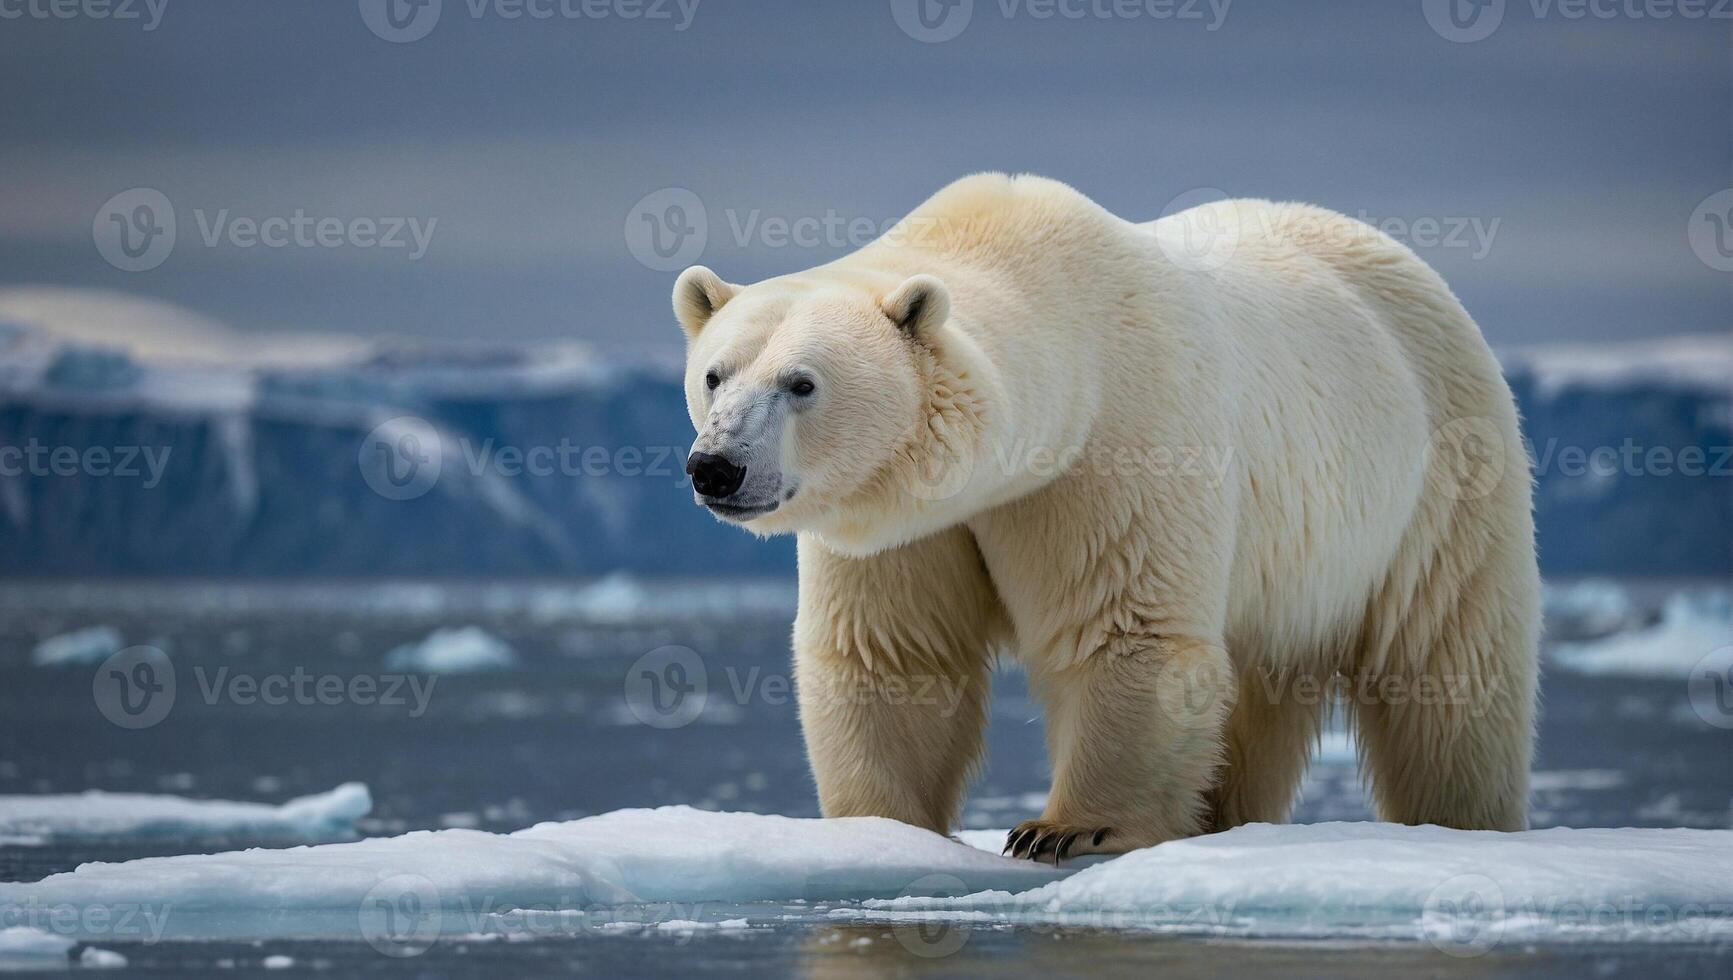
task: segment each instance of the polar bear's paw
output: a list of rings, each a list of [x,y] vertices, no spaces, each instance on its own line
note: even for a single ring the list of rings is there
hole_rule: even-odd
[[[1050,860],[1055,866],[1065,858],[1086,854],[1115,852],[1111,846],[1104,846],[1113,833],[1111,828],[1090,828],[1039,820],[1022,822],[1008,834],[1006,845],[1002,852],[1016,858],[1039,861]]]

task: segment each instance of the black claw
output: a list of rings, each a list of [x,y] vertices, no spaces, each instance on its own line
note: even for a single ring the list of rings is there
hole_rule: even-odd
[[[1037,832],[1038,828],[1030,827],[1022,830],[1013,832],[1013,838],[1010,844],[1011,855],[1016,858],[1021,858],[1025,856],[1024,845],[1030,841]]]
[[[1092,843],[1098,847],[1111,832],[1111,828],[1102,828],[1095,832]]]
[[[1062,859],[1069,857],[1070,849],[1081,832],[1077,831],[1066,835],[1060,842],[1056,849],[1055,858],[1055,866]]]
[[[1038,861],[1041,854],[1045,851],[1045,847],[1049,842],[1054,840],[1055,835],[1053,831],[1048,831],[1041,834],[1035,841],[1031,848],[1029,856],[1033,860]]]

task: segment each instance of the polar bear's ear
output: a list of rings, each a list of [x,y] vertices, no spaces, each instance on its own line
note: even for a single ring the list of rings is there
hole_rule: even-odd
[[[949,319],[950,301],[948,291],[943,282],[934,276],[921,274],[910,277],[883,299],[881,306],[886,315],[906,335],[913,339],[924,340]]]
[[[696,336],[712,316],[736,294],[738,288],[724,281],[708,268],[696,265],[685,270],[678,278],[674,287],[672,299],[675,314],[689,338]]]

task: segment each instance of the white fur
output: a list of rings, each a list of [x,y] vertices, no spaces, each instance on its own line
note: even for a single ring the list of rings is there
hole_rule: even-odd
[[[1241,822],[1285,818],[1333,679],[1343,675],[1379,812],[1388,819],[1507,830],[1524,826],[1539,625],[1528,471],[1511,396],[1479,331],[1439,277],[1401,244],[1349,218],[1302,205],[1230,200],[1143,225],[1124,221],[1054,180],[986,174],[960,180],[935,195],[882,240],[831,265],[749,286],[726,286],[702,269],[682,277],[675,303],[690,337],[687,392],[701,441],[715,436],[705,371],[724,364],[732,384],[764,397],[793,365],[818,377],[818,394],[781,424],[775,453],[755,464],[798,492],[775,512],[745,524],[757,533],[800,532],[801,606],[794,642],[808,744],[826,814],[885,814],[942,830],[955,818],[966,773],[978,754],[987,662],[1000,645],[1024,660],[1045,706],[1055,780],[1047,812],[1018,851],[1036,854],[1072,834],[1070,852],[1116,851]],[[972,693],[946,712],[896,696],[890,682],[939,681]],[[911,294],[923,319],[902,322]]]

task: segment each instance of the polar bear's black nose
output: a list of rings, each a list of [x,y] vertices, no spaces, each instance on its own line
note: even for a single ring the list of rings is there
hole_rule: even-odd
[[[746,468],[732,464],[722,456],[703,452],[693,452],[686,463],[686,473],[691,476],[694,489],[703,496],[715,498],[727,497],[739,489],[746,474]]]

